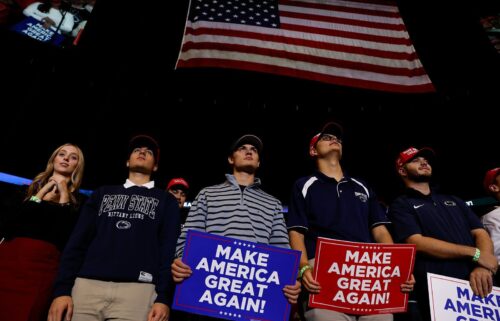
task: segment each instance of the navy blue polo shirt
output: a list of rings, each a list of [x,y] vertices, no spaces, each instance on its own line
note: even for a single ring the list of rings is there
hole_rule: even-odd
[[[360,242],[374,242],[371,233],[371,229],[376,226],[389,223],[384,210],[378,201],[374,192],[365,183],[345,175],[339,182],[317,171],[313,175],[301,178],[295,182],[292,192],[291,201],[287,215],[287,228],[305,234],[305,244],[309,259],[315,257],[316,241],[318,236],[342,240]]]
[[[483,227],[477,216],[470,210],[462,200],[453,196],[440,194],[433,190],[430,195],[425,195],[413,189],[408,189],[404,195],[399,197],[390,206],[388,215],[393,224],[394,241],[403,243],[410,235],[419,234],[452,243],[475,247],[475,241],[470,231]],[[471,258],[453,259],[441,259],[417,253],[414,274],[417,281],[415,287],[418,297],[418,302],[424,306],[428,306],[427,272],[468,280],[470,273],[476,265],[472,262]]]
[[[440,194],[433,190],[430,195],[425,195],[413,189],[408,189],[405,195],[398,198],[391,204],[388,215],[393,224],[395,242],[403,242],[412,235],[419,234],[452,243],[475,247],[475,241],[470,231],[483,227],[479,219],[462,200],[453,196]],[[425,272],[430,272],[463,279],[467,279],[474,266],[469,258],[452,260],[448,259],[444,260],[422,255],[418,255],[416,265],[416,272],[424,273],[422,276],[425,277]],[[425,279],[419,282],[427,282]]]

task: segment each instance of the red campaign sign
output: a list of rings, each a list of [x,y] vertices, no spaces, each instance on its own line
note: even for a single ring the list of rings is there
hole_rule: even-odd
[[[344,313],[360,315],[394,313],[407,311],[408,295],[401,291],[400,284],[409,279],[413,269],[416,249],[415,245],[407,244],[390,244],[350,242],[318,237],[313,275],[321,285],[321,294],[309,295],[309,307],[328,309]]]

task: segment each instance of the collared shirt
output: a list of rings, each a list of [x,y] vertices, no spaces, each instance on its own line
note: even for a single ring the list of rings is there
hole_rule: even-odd
[[[140,185],[136,184],[130,180],[128,179],[126,179],[126,182],[122,185],[126,188],[129,188],[133,186],[145,187],[149,189],[154,188],[155,184],[154,181],[150,181],[144,184]]]
[[[126,184],[101,187],[95,190],[83,207],[79,219],[61,258],[59,274],[54,286],[54,296],[70,295],[76,277],[115,282],[125,282],[154,283],[158,295],[155,302],[170,303],[174,283],[170,272],[170,265],[174,257],[175,246],[179,231],[179,209],[177,201],[170,193],[152,186],[153,182],[149,182],[140,187],[127,180]]]
[[[483,227],[479,219],[465,203],[459,198],[453,196],[438,193],[433,189],[429,195],[425,195],[416,190],[409,188],[404,195],[396,199],[391,205],[389,211],[389,216],[393,224],[395,240],[397,242],[403,242],[412,235],[419,234],[452,243],[466,245],[475,247],[475,242],[470,232],[471,230]]]
[[[451,243],[475,247],[475,241],[470,231],[483,227],[478,218],[462,200],[455,196],[442,194],[432,189],[430,195],[425,195],[416,190],[408,188],[405,193],[394,201],[389,208],[388,215],[392,222],[395,242],[404,242],[408,237],[417,234]],[[471,258],[451,259],[442,259],[417,252],[414,274],[417,281],[415,288],[420,309],[424,309],[424,314],[428,313],[428,302],[427,273],[433,273],[467,280],[470,273],[476,265],[472,262]]]
[[[193,203],[177,243],[176,255],[180,258],[184,249],[187,231],[191,229],[263,244],[267,244],[280,247],[289,248],[289,241],[282,211],[282,206],[279,200],[260,189],[260,181],[257,177],[253,183],[242,190],[233,175],[227,174],[225,183],[204,188],[199,193]]]
[[[364,183],[357,179],[345,176],[338,182],[318,171],[312,175],[301,178],[294,183],[289,211],[287,215],[287,228],[299,231],[305,235],[305,242],[309,260],[314,257],[317,237],[324,237],[349,241],[362,242],[374,242],[370,231],[377,226],[389,223],[384,210],[378,201],[373,191]]]

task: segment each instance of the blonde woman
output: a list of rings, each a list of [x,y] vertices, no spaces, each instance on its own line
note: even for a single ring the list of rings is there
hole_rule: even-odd
[[[46,319],[52,291],[52,286],[57,270],[61,253],[77,220],[80,196],[78,192],[82,179],[84,167],[84,157],[80,148],[73,144],[64,144],[56,149],[49,159],[45,170],[36,176],[27,191],[26,196],[22,204],[10,213],[5,229],[5,239],[0,245],[0,303],[0,320],[19,321],[37,321]]]

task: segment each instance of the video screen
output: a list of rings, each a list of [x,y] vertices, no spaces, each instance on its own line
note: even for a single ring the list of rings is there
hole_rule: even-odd
[[[78,45],[81,36],[89,20],[95,5],[95,0],[49,0],[45,1],[25,0],[0,0],[0,26],[11,30],[22,35],[43,43],[47,43],[59,47],[69,47]]]
[[[481,23],[486,32],[491,43],[499,54],[500,54],[500,13],[496,14],[492,14],[482,18]]]

